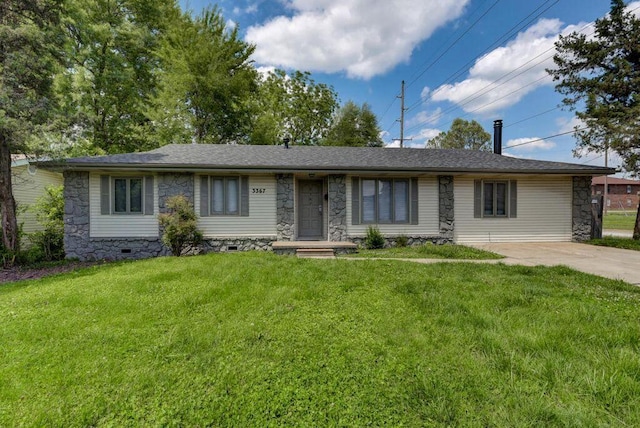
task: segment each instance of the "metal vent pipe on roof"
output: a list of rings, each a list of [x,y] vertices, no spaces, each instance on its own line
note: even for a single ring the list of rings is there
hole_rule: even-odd
[[[502,135],[503,121],[499,119],[500,120],[494,120],[494,153],[500,155],[502,154]]]

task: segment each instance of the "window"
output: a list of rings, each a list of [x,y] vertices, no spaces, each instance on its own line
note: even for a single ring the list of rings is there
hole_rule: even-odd
[[[632,187],[631,185],[627,185],[627,194],[631,194],[632,192]]]
[[[202,176],[200,183],[200,216],[249,216],[249,180],[247,176],[238,177],[240,176],[217,177]]]
[[[362,197],[361,212],[362,223],[409,223],[409,180],[405,179],[361,179],[361,193]]]
[[[217,177],[211,177],[211,204],[210,211],[211,215],[239,215],[239,177],[227,177],[223,178]]]
[[[117,214],[143,214],[143,180],[142,176],[137,178],[113,178],[113,212]]]
[[[505,217],[507,214],[507,182],[483,182],[483,217]]]
[[[100,215],[129,214],[150,215],[154,215],[154,177],[150,175],[137,177],[129,177],[100,175]]]
[[[516,217],[517,207],[517,188],[516,181],[489,181],[475,180],[474,185],[474,218],[492,217],[497,218]]]

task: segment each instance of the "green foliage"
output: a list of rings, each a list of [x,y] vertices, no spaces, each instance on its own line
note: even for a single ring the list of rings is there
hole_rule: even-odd
[[[11,154],[24,152],[29,136],[40,131],[50,118],[55,110],[55,99],[52,87],[52,77],[57,70],[58,61],[54,53],[59,51],[61,46],[57,31],[62,0],[3,0],[0,4],[0,218],[2,218],[2,247],[9,253],[16,253],[19,249],[19,234],[16,216],[16,205],[13,195],[11,175]]]
[[[366,103],[359,107],[353,101],[348,101],[338,112],[334,119],[326,138],[322,141],[322,145],[339,146],[368,147],[382,147],[383,143],[380,134],[381,131],[378,125],[377,118]]]
[[[582,426],[640,426],[640,393],[638,339],[640,288],[561,268],[452,263],[428,265],[395,261],[308,260],[254,252],[114,263],[41,280],[0,286],[0,344],[0,426],[425,426],[495,427]]]
[[[450,130],[446,132],[442,132],[434,138],[427,142],[427,148],[460,149],[491,151],[491,136],[476,120],[467,121],[457,117],[453,122]]]
[[[592,152],[603,152],[608,149],[617,153],[623,161],[627,170],[634,173],[640,172],[640,126],[638,120],[640,112],[640,20],[632,11],[625,11],[626,7],[624,0],[612,0],[610,13],[595,21],[593,36],[575,32],[565,36],[561,35],[556,44],[557,53],[554,57],[556,68],[547,70],[557,83],[556,90],[565,96],[563,104],[576,112],[576,116],[583,123],[575,127],[575,134],[579,141],[577,147]]]
[[[200,244],[202,240],[202,234],[197,227],[197,217],[192,205],[186,196],[182,195],[175,195],[167,199],[166,203],[167,213],[163,213],[158,216],[159,222],[163,230],[162,241],[168,247],[174,256],[181,256]]]
[[[48,261],[60,260],[64,258],[64,203],[63,186],[46,186],[45,193],[32,208],[36,214],[36,218],[44,230],[33,232],[29,237],[37,250],[41,252],[41,260]]]
[[[395,246],[400,248],[405,247],[407,247],[408,243],[408,237],[405,235],[401,235],[397,237],[395,241]]]
[[[386,241],[384,237],[378,228],[372,226],[368,226],[365,238],[364,240],[365,248],[372,250],[373,249],[380,249],[384,247]]]
[[[325,84],[315,82],[311,77],[310,73],[297,71],[288,74],[283,70],[276,70],[268,73],[264,78],[259,81],[259,88],[252,102],[254,115],[254,127],[250,136],[250,144],[280,144],[283,138],[288,137],[292,144],[311,145],[319,144],[322,139],[326,136],[332,121],[332,117],[337,107],[337,95],[333,88]]]
[[[169,20],[177,14],[177,8],[172,0],[123,0],[119,1],[87,0],[69,0],[64,20],[68,41],[65,54],[68,67],[57,79],[57,90],[62,99],[69,131],[65,131],[62,137],[69,145],[82,148],[88,144],[107,153],[133,152],[153,148],[155,144],[149,141],[146,112],[156,88],[156,79],[159,69],[159,58],[156,52]],[[91,153],[91,146],[86,152]]]
[[[240,37],[238,27],[229,30],[219,8],[204,9],[201,15],[194,17],[189,13],[184,13],[173,22],[160,50],[163,71],[159,77],[160,90],[153,100],[153,108],[148,111],[160,144],[175,143],[214,143],[245,142],[251,121],[249,99],[256,88],[256,72],[250,60],[255,47],[244,42]]]

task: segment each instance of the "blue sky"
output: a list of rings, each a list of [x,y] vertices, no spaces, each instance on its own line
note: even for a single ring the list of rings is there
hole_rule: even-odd
[[[574,157],[575,139],[571,134],[541,139],[570,131],[576,123],[573,113],[557,108],[561,101],[544,69],[552,66],[553,45],[559,34],[577,30],[591,35],[593,21],[609,12],[610,3],[606,0],[225,0],[180,0],[182,7],[198,14],[204,7],[218,5],[229,25],[237,25],[243,38],[257,46],[253,60],[258,68],[278,67],[312,72],[314,80],[332,85],[343,103],[351,99],[358,104],[368,103],[378,117],[385,143],[394,145],[393,138],[399,138],[400,102],[398,98],[402,79],[406,82],[405,138],[413,138],[404,145],[424,147],[426,140],[449,128],[455,117],[477,120],[492,134],[494,118],[504,120],[504,146],[518,145],[503,151],[510,156],[604,165],[604,156],[585,152],[581,158]],[[640,0],[628,6],[640,13]],[[610,160],[610,166],[616,166],[619,162],[616,158]]]

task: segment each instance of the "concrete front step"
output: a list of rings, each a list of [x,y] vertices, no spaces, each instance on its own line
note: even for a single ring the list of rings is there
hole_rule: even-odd
[[[335,258],[335,254],[333,249],[327,248],[300,248],[296,250],[296,254],[298,258]]]

